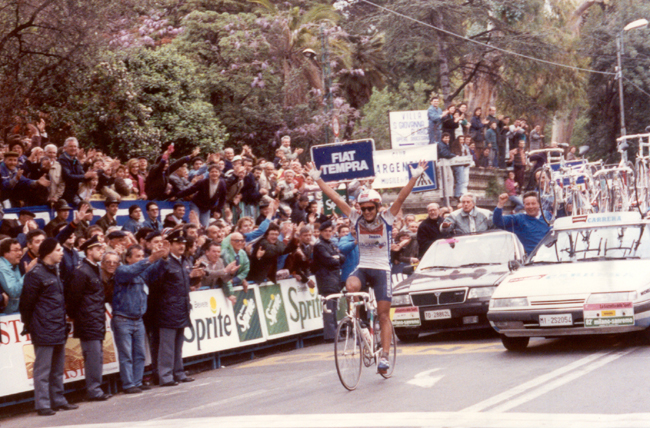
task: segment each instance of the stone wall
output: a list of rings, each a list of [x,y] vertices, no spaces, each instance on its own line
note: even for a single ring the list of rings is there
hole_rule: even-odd
[[[505,170],[492,169],[470,168],[470,180],[468,188],[469,192],[475,194],[477,198],[477,205],[488,209],[492,209],[496,206],[498,194],[505,191],[504,182]],[[426,207],[429,203],[434,202],[444,205],[442,190],[411,194],[404,204],[403,211],[409,213],[419,213],[426,212]],[[391,203],[396,199],[399,189],[391,189],[383,193],[383,201],[386,203]],[[497,191],[496,195],[487,195],[488,190]],[[441,177],[440,170],[437,177]],[[491,180],[493,184],[489,190]]]

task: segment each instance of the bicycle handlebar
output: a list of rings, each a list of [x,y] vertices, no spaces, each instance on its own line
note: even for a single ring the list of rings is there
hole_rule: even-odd
[[[357,302],[352,303],[356,306],[362,305],[366,305],[367,309],[368,309],[367,305],[372,301],[370,293],[364,292],[344,292],[332,294],[326,297],[320,296],[321,302],[326,302],[330,300],[339,299],[342,297],[359,297],[363,300]],[[328,309],[324,305],[323,311],[326,313],[332,313],[332,311]]]

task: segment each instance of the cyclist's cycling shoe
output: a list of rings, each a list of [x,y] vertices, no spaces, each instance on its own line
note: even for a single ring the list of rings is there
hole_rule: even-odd
[[[383,357],[381,357],[377,367],[378,372],[381,374],[385,374],[389,371],[390,367],[390,364],[387,358]]]

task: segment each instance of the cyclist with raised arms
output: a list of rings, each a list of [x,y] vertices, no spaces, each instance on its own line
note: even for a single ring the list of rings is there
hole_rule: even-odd
[[[377,303],[377,309],[381,330],[381,341],[383,350],[378,366],[378,372],[386,374],[390,368],[388,358],[392,334],[390,315],[392,288],[390,281],[390,252],[392,237],[392,225],[404,202],[413,188],[417,180],[427,168],[427,161],[420,161],[417,169],[411,169],[411,178],[406,186],[402,188],[396,200],[389,209],[379,213],[382,201],[379,193],[370,189],[363,190],[357,200],[361,209],[361,214],[354,210],[341,198],[339,194],[322,180],[320,171],[315,168],[313,164],[307,164],[305,168],[326,196],[334,201],[343,214],[350,218],[351,224],[356,230],[359,247],[360,260],[357,268],[348,278],[346,282],[346,288],[348,292],[358,292],[368,286],[373,287]]]

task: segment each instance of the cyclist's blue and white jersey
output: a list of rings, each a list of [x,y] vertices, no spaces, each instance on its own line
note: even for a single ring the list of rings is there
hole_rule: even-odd
[[[392,240],[392,225],[395,218],[388,209],[378,215],[373,223],[368,223],[357,211],[352,210],[349,216],[352,225],[356,230],[360,256],[358,268],[363,268],[376,269],[390,271],[390,255]]]

